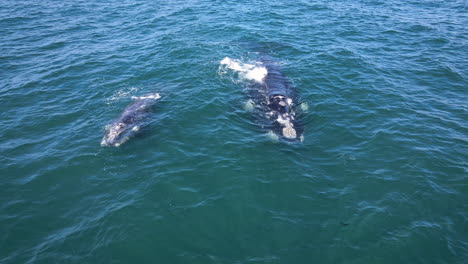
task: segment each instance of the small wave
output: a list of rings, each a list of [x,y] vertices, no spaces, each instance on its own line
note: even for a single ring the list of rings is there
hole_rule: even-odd
[[[263,83],[263,81],[268,72],[266,68],[262,66],[258,66],[262,63],[259,62],[254,64],[245,63],[239,60],[228,58],[230,57],[225,57],[220,63],[221,65],[219,70],[219,74],[222,75],[226,74],[228,69],[232,70],[238,73],[240,78],[246,80],[255,81],[259,83]]]

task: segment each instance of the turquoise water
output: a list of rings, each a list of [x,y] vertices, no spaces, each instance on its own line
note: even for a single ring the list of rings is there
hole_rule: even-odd
[[[467,1],[382,1],[277,1],[25,1],[3,1],[0,10],[0,188],[0,263],[390,263],[466,263],[468,258],[468,64]],[[243,108],[248,96],[245,81],[220,68],[220,61],[226,57],[249,63],[255,62],[260,51],[275,58],[298,92],[300,101],[309,103],[309,111],[300,115],[305,130],[303,143],[274,142],[266,136],[254,117]],[[119,148],[100,147],[105,125],[118,116],[131,101],[130,97],[142,95],[157,91],[164,97],[155,106],[150,125],[138,136]]]

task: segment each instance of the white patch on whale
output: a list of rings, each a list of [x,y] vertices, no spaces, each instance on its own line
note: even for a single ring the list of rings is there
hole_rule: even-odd
[[[283,126],[282,131],[283,136],[290,139],[293,139],[297,137],[296,129],[294,128],[294,124],[292,123],[290,118],[286,117],[285,119],[282,115],[279,115],[277,119],[277,122]]]
[[[297,136],[296,130],[290,125],[286,125],[282,130],[282,132],[283,136],[287,138],[292,139],[296,138]]]

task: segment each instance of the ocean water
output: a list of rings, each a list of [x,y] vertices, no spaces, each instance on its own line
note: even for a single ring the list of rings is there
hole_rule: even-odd
[[[132,0],[114,1],[38,1],[1,1],[0,15],[0,263],[412,263],[468,263],[468,1],[413,0],[263,1],[144,1]],[[298,100],[310,106],[298,116],[304,125],[304,141],[291,143],[269,139],[255,118],[243,107],[248,98],[245,79],[219,64],[225,57],[247,64],[255,64],[260,53],[275,58],[298,93]],[[163,97],[154,107],[149,126],[120,148],[100,147],[105,125],[115,118],[132,102],[131,97],[159,91]]]

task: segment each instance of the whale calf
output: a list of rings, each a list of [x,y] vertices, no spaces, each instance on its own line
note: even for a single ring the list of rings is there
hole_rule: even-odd
[[[151,112],[153,104],[162,97],[158,93],[154,93],[139,97],[132,96],[135,101],[124,109],[124,110],[120,116],[109,124],[105,126],[105,132],[101,142],[101,146],[109,146],[118,147],[128,141],[133,136],[138,133],[141,127],[145,124],[145,120],[147,119]]]

